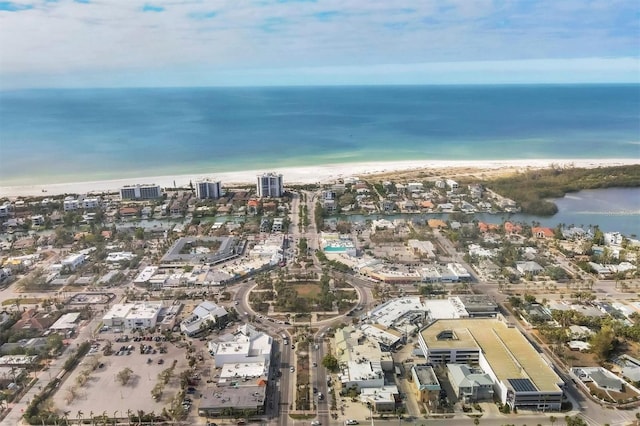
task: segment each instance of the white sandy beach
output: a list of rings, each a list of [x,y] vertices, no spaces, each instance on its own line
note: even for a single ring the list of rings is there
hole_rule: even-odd
[[[0,186],[0,197],[16,198],[22,196],[44,196],[66,194],[83,194],[109,192],[116,192],[121,186],[141,183],[150,184],[157,184],[164,188],[173,187],[186,187],[189,183],[204,179],[220,180],[223,186],[232,186],[246,184],[255,184],[257,175],[267,172],[283,173],[285,185],[294,184],[323,183],[346,177],[416,169],[441,170],[445,173],[447,169],[462,168],[481,170],[493,170],[505,168],[534,169],[552,166],[589,168],[640,164],[640,158],[634,159],[536,159],[481,161],[438,160],[428,161],[406,161],[329,164],[314,166],[251,170],[210,174],[193,174],[169,176],[156,176],[110,180],[17,186]]]

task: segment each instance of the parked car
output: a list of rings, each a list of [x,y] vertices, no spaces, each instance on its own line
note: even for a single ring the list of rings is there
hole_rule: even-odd
[[[357,421],[352,419],[348,419],[346,420],[345,421],[345,425],[357,425],[360,423]]]

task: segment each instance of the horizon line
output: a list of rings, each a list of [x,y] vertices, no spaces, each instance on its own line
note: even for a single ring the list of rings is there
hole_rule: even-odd
[[[477,82],[455,83],[383,83],[377,84],[365,83],[361,84],[355,83],[293,84],[274,84],[236,85],[232,84],[222,85],[182,85],[128,86],[124,85],[102,86],[66,86],[7,88],[0,88],[0,93],[6,92],[60,90],[105,90],[124,89],[128,90],[135,89],[253,89],[271,88],[275,89],[296,88],[321,88],[344,87],[380,88],[385,87],[474,87],[483,86],[487,87],[520,86],[640,86],[640,81],[589,82],[507,82],[499,83],[493,82],[487,83]]]

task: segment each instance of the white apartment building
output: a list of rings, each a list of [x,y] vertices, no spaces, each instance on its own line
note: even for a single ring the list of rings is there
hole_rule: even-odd
[[[32,215],[30,218],[33,226],[40,226],[44,225],[45,221],[45,219],[43,215]]]
[[[219,199],[222,193],[221,182],[219,181],[214,181],[205,180],[201,181],[197,181],[195,186],[196,196],[199,199]]]
[[[160,198],[162,195],[161,189],[159,185],[151,184],[137,184],[135,185],[129,185],[125,186],[120,189],[120,195],[122,200],[129,199],[151,199]]]
[[[95,209],[99,207],[100,205],[100,200],[97,198],[84,198],[82,201],[82,208],[85,209]]]
[[[64,211],[73,211],[77,210],[80,206],[80,202],[76,199],[72,197],[66,197],[63,202],[63,207]]]
[[[125,329],[140,328],[150,328],[155,326],[157,322],[158,316],[162,308],[162,302],[135,302],[124,304],[115,304],[103,317],[102,321],[105,326],[114,327],[121,327]]]
[[[0,217],[4,217],[8,216],[11,208],[11,205],[8,203],[4,203],[6,204],[0,205]]]
[[[282,196],[284,192],[283,185],[283,175],[274,173],[266,173],[257,177],[257,191],[258,197],[265,198],[277,198]]]
[[[62,266],[68,266],[72,272],[73,271],[76,270],[78,266],[80,266],[86,259],[85,255],[83,254],[71,254],[61,261]]]
[[[409,182],[407,185],[407,191],[412,192],[418,192],[423,191],[423,183],[419,182]]]

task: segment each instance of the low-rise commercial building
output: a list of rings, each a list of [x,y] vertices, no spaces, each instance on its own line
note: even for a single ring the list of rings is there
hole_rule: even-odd
[[[435,400],[439,395],[441,388],[440,384],[432,367],[427,365],[414,365],[411,369],[411,377],[412,375],[414,389],[417,401],[424,403]]]
[[[213,393],[209,394],[211,387],[203,393],[198,412],[200,416],[221,417],[233,417],[259,415],[264,413],[267,387],[269,376],[273,339],[268,335],[258,331],[251,325],[245,324],[237,329],[235,333],[219,337],[221,341],[212,341],[208,343],[208,347],[215,360],[215,364],[218,369],[217,381]]]
[[[401,405],[401,401],[397,386],[393,385],[386,385],[379,388],[367,388],[361,390],[360,399],[362,403],[369,405],[374,412],[379,413],[385,413],[394,412],[397,407]]]
[[[268,368],[270,362],[273,340],[269,335],[262,333],[255,333],[248,335],[240,334],[233,341],[217,343],[209,346],[210,352],[214,357],[216,367],[222,367],[226,364],[253,364],[258,363],[264,368]],[[260,375],[266,374],[268,372],[262,371]]]
[[[262,379],[250,381],[252,383],[242,382],[235,382],[227,384],[219,384],[212,393],[208,390],[203,393],[206,398],[201,399],[198,412],[199,416],[214,417],[231,417],[250,416],[263,414],[265,410],[266,392],[266,381]]]
[[[519,330],[507,324],[500,319],[475,319],[436,320],[419,333],[419,342],[428,363],[439,365],[453,363],[479,367],[493,379],[493,391],[503,403],[514,407],[543,410],[560,410],[564,383],[549,364],[540,356]]]
[[[150,328],[155,326],[157,322],[159,314],[162,308],[162,303],[158,302],[132,302],[134,303],[118,304],[113,305],[103,317],[102,321],[105,326],[114,327],[120,327],[124,329],[141,328]]]

